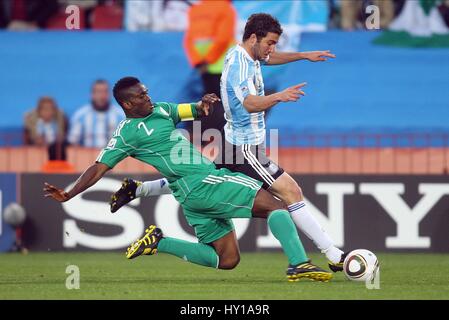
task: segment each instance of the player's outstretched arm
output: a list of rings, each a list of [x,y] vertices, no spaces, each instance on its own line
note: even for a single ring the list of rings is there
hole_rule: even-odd
[[[269,59],[266,64],[269,65],[277,65],[284,64],[300,60],[308,60],[314,62],[327,61],[328,58],[335,58],[337,57],[328,50],[324,51],[320,51],[300,52],[274,52],[270,54]]]
[[[280,92],[275,93],[267,96],[263,96],[249,95],[244,99],[243,105],[248,112],[252,113],[264,111],[274,106],[280,102],[294,102],[301,98],[300,97],[306,94],[301,90],[307,83],[302,83],[297,85],[290,87]]]
[[[50,197],[59,202],[64,202],[69,200],[90,187],[103,177],[103,176],[110,168],[106,165],[102,163],[95,163],[86,170],[77,180],[75,184],[72,189],[67,192],[52,185],[45,182],[44,187],[45,197]]]

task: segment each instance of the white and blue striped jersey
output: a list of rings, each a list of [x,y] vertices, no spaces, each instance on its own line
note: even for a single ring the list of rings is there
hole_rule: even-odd
[[[103,112],[95,110],[91,104],[87,104],[78,110],[71,119],[70,124],[70,129],[68,137],[69,144],[78,144],[86,147],[103,148],[107,145],[108,142],[120,121],[125,118],[124,112],[118,107],[112,104],[109,109]]]
[[[39,118],[36,125],[36,130],[38,135],[43,137],[45,142],[50,145],[51,144],[55,142],[58,135],[58,125],[56,121],[46,122]]]
[[[255,145],[263,143],[265,139],[265,131],[264,112],[250,113],[246,110],[243,104],[244,99],[249,95],[264,96],[264,85],[261,70],[260,62],[253,60],[243,47],[236,45],[229,50],[226,56],[223,70],[221,78],[221,97],[225,113],[225,118],[227,122],[224,129],[226,140],[235,145],[239,145],[248,144]]]

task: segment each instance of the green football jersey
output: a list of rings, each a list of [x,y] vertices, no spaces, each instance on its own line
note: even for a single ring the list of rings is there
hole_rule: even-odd
[[[145,118],[128,118],[120,122],[108,144],[95,160],[112,168],[122,160],[129,156],[151,165],[167,179],[175,197],[182,202],[194,186],[187,186],[182,177],[197,174],[207,174],[215,168],[214,164],[200,153],[182,134],[175,126],[180,120],[178,104],[159,102],[154,104],[153,112]],[[197,116],[195,104],[190,105],[193,117]]]

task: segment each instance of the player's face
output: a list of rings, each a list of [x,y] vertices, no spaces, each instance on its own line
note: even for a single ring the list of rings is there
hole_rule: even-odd
[[[93,87],[91,96],[92,102],[95,108],[99,110],[104,110],[108,108],[109,104],[109,86],[105,83],[96,83]]]
[[[43,121],[47,122],[51,121],[54,117],[56,112],[55,109],[55,107],[51,101],[43,101],[39,108],[39,116]]]
[[[280,35],[276,34],[277,33],[268,32],[266,37],[262,38],[260,41],[257,41],[254,47],[255,54],[256,60],[263,60],[267,59],[268,56],[275,51],[276,44],[278,43]]]
[[[132,89],[130,99],[130,103],[132,107],[133,112],[139,115],[144,116],[148,115],[152,113],[154,108],[151,99],[148,94],[148,89],[142,84],[140,83],[135,85]]]

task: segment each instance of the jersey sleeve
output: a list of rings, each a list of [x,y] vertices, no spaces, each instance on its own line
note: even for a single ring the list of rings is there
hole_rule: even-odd
[[[113,168],[121,161],[127,157],[132,155],[133,149],[128,145],[126,145],[120,136],[116,136],[111,138],[107,146],[101,151],[96,160],[96,162],[102,163],[106,165],[111,168]]]
[[[181,121],[189,121],[197,119],[199,116],[196,108],[198,104],[194,103],[187,103],[177,104],[171,103],[167,103],[165,104],[161,104],[161,106],[169,115],[173,120],[175,124],[179,123]]]
[[[248,95],[257,95],[257,93],[254,82],[253,77],[249,75],[246,68],[242,68],[239,64],[235,64],[235,66],[231,67],[228,77],[227,87],[231,89],[242,105],[243,102]]]

